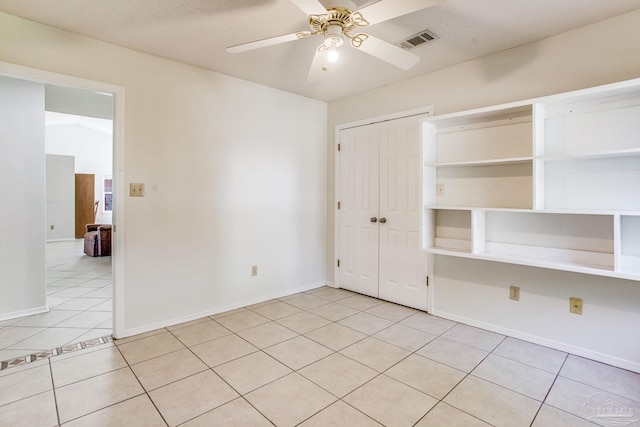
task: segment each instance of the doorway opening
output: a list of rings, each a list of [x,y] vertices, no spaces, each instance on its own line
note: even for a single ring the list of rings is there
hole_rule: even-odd
[[[116,298],[119,279],[122,275],[122,246],[115,234],[118,215],[122,215],[121,179],[115,171],[120,158],[123,130],[121,124],[124,90],[119,87],[8,64],[0,62],[0,78],[37,85],[42,85],[44,104],[42,130],[44,152],[40,153],[46,170],[42,174],[46,190],[42,200],[28,209],[40,210],[40,203],[45,213],[35,215],[37,222],[44,218],[40,243],[46,247],[32,252],[45,253],[43,257],[36,256],[24,262],[33,271],[44,270],[45,284],[36,284],[32,292],[34,299],[25,310],[24,306],[0,307],[0,327],[6,332],[10,328],[16,328],[11,340],[1,340],[0,361],[31,354],[59,353],[62,347],[78,343],[88,343],[115,335],[122,322],[121,298]],[[77,174],[93,176],[90,217],[80,222],[113,226],[111,252],[90,256],[84,252],[84,234],[79,238],[76,221],[75,180]],[[30,288],[34,281],[25,280],[24,285]],[[22,102],[11,105],[13,109],[21,108]]]

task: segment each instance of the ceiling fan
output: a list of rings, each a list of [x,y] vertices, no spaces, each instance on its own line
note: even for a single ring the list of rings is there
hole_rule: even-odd
[[[307,15],[310,29],[293,33],[231,46],[226,49],[229,53],[239,53],[291,41],[303,39],[317,34],[324,37],[324,41],[317,47],[307,80],[311,82],[319,80],[328,69],[328,63],[338,61],[338,48],[344,44],[345,38],[350,41],[351,46],[400,68],[407,71],[419,62],[420,57],[406,50],[366,33],[358,32],[358,27],[365,27],[379,23],[432,6],[445,0],[382,0],[354,11],[344,7],[325,7],[317,0],[289,0]]]

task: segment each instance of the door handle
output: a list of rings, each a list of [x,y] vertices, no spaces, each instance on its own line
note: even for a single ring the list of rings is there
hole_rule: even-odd
[[[379,222],[383,224],[387,222],[387,219],[383,217],[384,218],[380,218],[379,221]]]
[[[371,217],[370,220],[371,223],[375,223],[377,222],[377,218],[375,217]]]

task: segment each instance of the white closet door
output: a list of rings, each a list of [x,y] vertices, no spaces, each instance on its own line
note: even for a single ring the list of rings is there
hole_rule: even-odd
[[[410,117],[343,130],[340,134],[341,151],[339,157],[340,178],[339,197],[341,208],[339,212],[339,283],[340,287],[419,309],[427,310],[427,289],[425,281],[428,270],[428,255],[421,251],[420,225],[421,209],[420,117]]]
[[[342,130],[340,136],[341,151],[339,156],[340,180],[339,200],[341,201],[339,227],[340,256],[339,281],[341,287],[364,294],[378,297],[378,225],[377,221],[379,205],[379,146],[377,136],[368,126]],[[371,222],[371,218],[376,218],[376,222]]]
[[[379,217],[384,219],[379,222],[379,298],[423,310],[427,309],[427,294],[426,277],[428,273],[428,256],[421,249],[420,225],[421,217],[421,185],[420,118],[412,117],[377,124],[376,132],[379,136],[380,154],[380,200]]]

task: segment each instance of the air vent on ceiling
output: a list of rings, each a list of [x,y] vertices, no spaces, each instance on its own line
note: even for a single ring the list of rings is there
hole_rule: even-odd
[[[429,30],[424,30],[410,37],[405,40],[397,44],[404,49],[411,49],[422,45],[437,39],[440,38]]]

